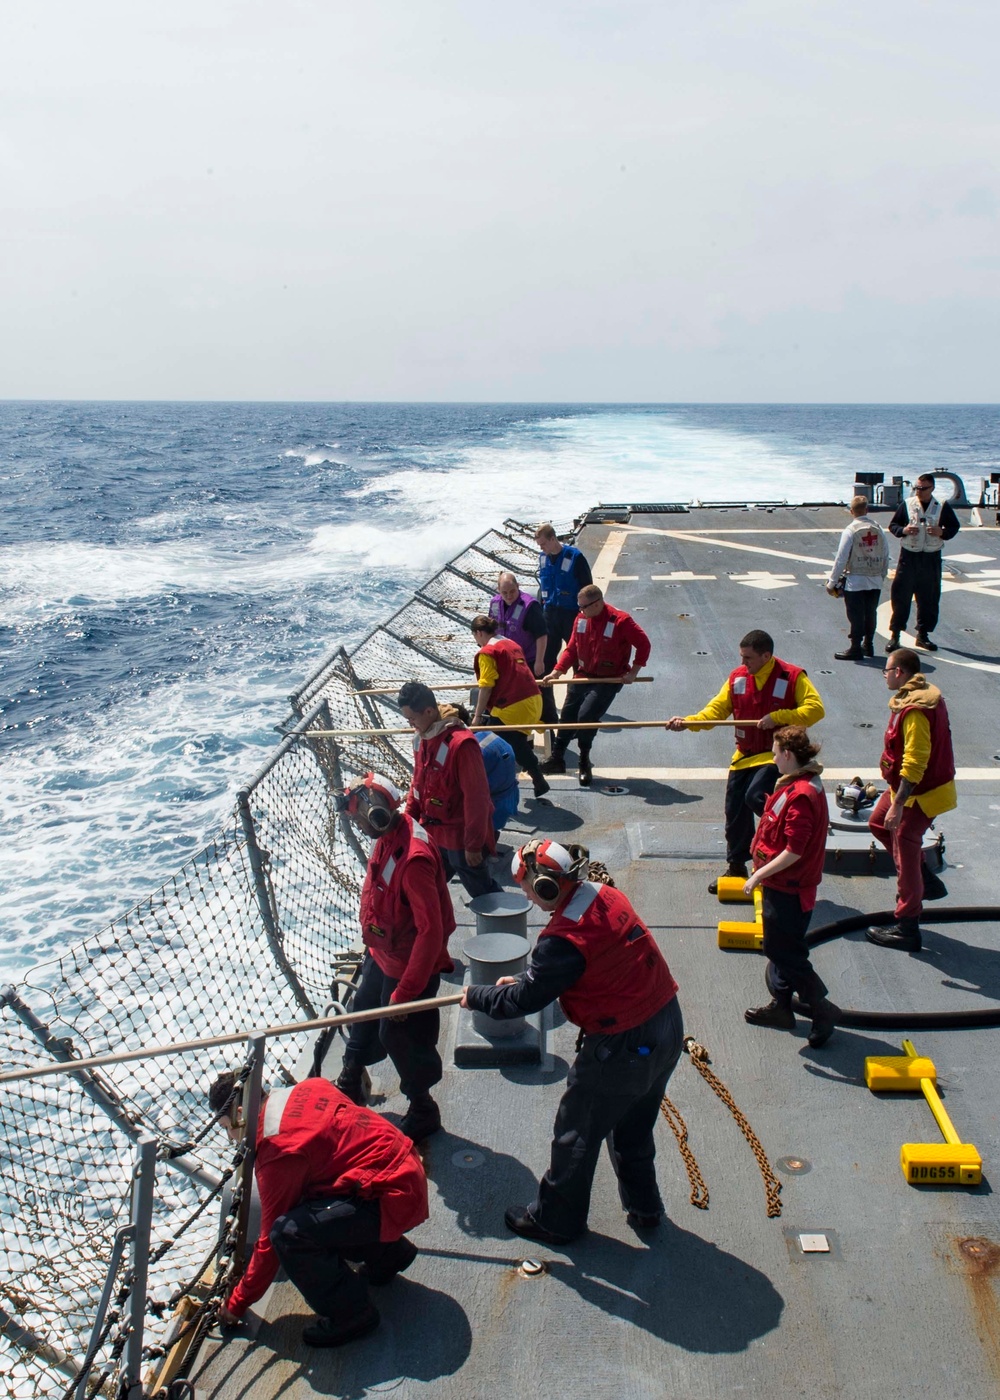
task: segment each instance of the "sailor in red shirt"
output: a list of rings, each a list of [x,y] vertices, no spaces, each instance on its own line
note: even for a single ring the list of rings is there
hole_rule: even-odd
[[[808,1042],[815,1049],[826,1043],[834,1032],[837,1008],[826,999],[827,988],[811,965],[805,938],[822,876],[829,819],[826,796],[819,776],[823,766],[816,761],[820,745],[811,742],[802,726],[786,726],[774,731],[773,753],[778,777],[774,791],[768,796],[752,845],[754,869],[743,890],[750,895],[758,885],[763,887],[763,950],[768,959],[767,981],[773,997],[769,1004],[745,1011],[747,1023],[785,1029],[796,1027],[792,1006],[793,992],[810,1008],[812,1019]]]
[[[457,876],[471,897],[499,891],[485,858],[494,852],[493,806],[483,758],[474,733],[457,718],[443,718],[431,688],[418,681],[409,681],[400,690],[397,703],[404,717],[417,731],[413,779],[406,803],[406,814],[420,822],[441,854],[449,877]]]
[[[654,1129],[665,1087],[682,1051],[683,1029],[676,984],[653,936],[625,896],[611,885],[586,881],[590,860],[585,848],[535,839],[515,854],[512,871],[526,898],[552,917],[538,939],[524,975],[465,988],[462,1004],[501,1020],[537,1011],[558,998],[566,1017],[581,1029],[577,1056],[569,1071],[555,1123],[549,1168],[540,1182],[535,1203],[507,1208],[504,1221],[515,1234],[554,1245],[565,1244],[586,1230],[592,1184],[602,1144],[607,1140],[623,1206],[633,1227],[657,1227],[663,1216],[663,1203],[656,1183]]]
[[[261,1298],[274,1279],[280,1265],[319,1317],[302,1332],[310,1346],[333,1347],[370,1333],[379,1323],[379,1313],[370,1301],[367,1284],[384,1285],[413,1262],[418,1250],[404,1235],[428,1218],[426,1174],[414,1144],[389,1122],[367,1109],[355,1105],[325,1078],[309,1078],[294,1086],[273,1091],[262,1102],[256,1137],[255,1175],[261,1204],[261,1229],[247,1269],[220,1310],[221,1324],[235,1325],[249,1306]],[[243,1136],[241,1089],[230,1071],[219,1076],[209,1090],[209,1104],[233,1142]],[[363,1264],[363,1270],[352,1270],[346,1260]]]
[[[600,721],[623,685],[632,683],[649,658],[651,646],[648,636],[628,614],[606,603],[601,589],[592,584],[580,590],[578,597],[579,610],[568,644],[559,657],[553,670],[544,677],[544,681],[556,681],[572,667],[576,678],[619,678],[621,684],[572,685],[560,716],[560,723]],[[579,752],[579,781],[581,786],[590,786],[592,779],[591,751],[596,730],[562,730],[555,732],[551,756],[542,766],[542,773],[566,773],[565,753],[571,741],[576,738]]]
[[[372,773],[342,796],[342,808],[365,835],[376,839],[368,863],[360,904],[361,934],[366,951],[351,1011],[436,997],[442,972],[453,970],[447,944],[456,924],[441,856],[420,824],[400,810],[402,795],[387,778]],[[400,1130],[414,1141],[421,1141],[441,1127],[440,1110],[428,1090],[442,1078],[442,1063],[437,1047],[441,1019],[436,1009],[352,1025],[337,1086],[357,1104],[365,1103],[364,1068],[389,1056],[399,1075],[402,1093],[411,1101]]]

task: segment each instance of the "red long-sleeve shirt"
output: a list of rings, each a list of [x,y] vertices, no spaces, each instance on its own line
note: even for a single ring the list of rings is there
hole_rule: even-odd
[[[247,1269],[226,1303],[229,1312],[238,1317],[265,1293],[278,1271],[278,1259],[268,1236],[277,1219],[305,1201],[340,1195],[380,1200],[382,1241],[393,1241],[428,1218],[427,1177],[413,1143],[384,1118],[368,1109],[356,1106],[327,1079],[309,1078],[291,1088],[273,1091],[262,1104],[257,1134],[255,1173],[261,1205],[260,1232]]]
[[[562,674],[572,668],[577,676],[620,676],[630,669],[633,647],[635,651],[634,666],[643,667],[649,659],[651,644],[648,636],[629,614],[606,603],[599,614],[593,617],[578,613],[568,644],[559,657],[554,669]]]
[[[492,800],[481,750],[477,742],[454,744],[443,771],[434,759],[440,750],[441,735],[450,725],[446,722],[423,735],[416,749],[413,780],[406,804],[406,813],[421,823],[437,846],[452,850],[493,851],[495,847]]]
[[[417,999],[434,973],[454,968],[446,947],[456,924],[441,858],[423,829],[404,814],[388,833],[379,838],[372,851],[361,896],[360,917],[363,940],[382,972],[399,982],[390,1000],[395,1003]]]

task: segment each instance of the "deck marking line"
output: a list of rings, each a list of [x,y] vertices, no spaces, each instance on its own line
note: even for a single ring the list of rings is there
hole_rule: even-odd
[[[613,578],[618,557],[627,537],[626,530],[612,530],[609,534],[593,565],[592,574],[594,584],[605,591]]]
[[[965,660],[948,656],[939,651],[933,655],[933,665],[945,664],[1000,675],[1000,664],[969,659]],[[878,633],[888,638],[891,615],[891,601],[887,601],[879,605],[878,614]],[[981,593],[987,596],[998,596],[986,588],[944,583],[941,592],[968,591]],[[915,650],[915,635],[904,631],[901,635],[902,645]]]
[[[764,555],[770,558],[788,560],[794,562],[832,566],[833,559],[825,559],[814,556],[794,553],[782,550],[720,538],[715,535],[700,535],[695,540],[692,534],[674,530],[653,531],[643,527],[632,527],[632,533],[652,533],[679,540],[687,539],[699,544],[714,545],[740,552]]]

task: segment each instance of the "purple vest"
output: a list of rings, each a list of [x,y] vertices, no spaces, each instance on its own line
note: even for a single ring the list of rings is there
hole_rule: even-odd
[[[489,616],[498,622],[496,637],[505,637],[519,645],[529,664],[533,669],[537,639],[524,629],[523,622],[529,607],[536,600],[521,590],[512,604],[507,604],[499,593],[492,598],[489,607]]]

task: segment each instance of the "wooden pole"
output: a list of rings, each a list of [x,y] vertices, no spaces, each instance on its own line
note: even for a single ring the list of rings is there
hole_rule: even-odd
[[[553,688],[559,685],[590,684],[626,684],[621,677],[599,678],[577,677],[568,677],[553,681],[536,681],[540,688]],[[477,687],[476,676],[470,676],[468,682],[458,683],[445,682],[437,683],[432,681],[422,682],[434,690],[469,690]],[[357,689],[349,693],[359,696],[373,696],[396,695],[404,683],[404,681],[393,687]],[[654,682],[655,678],[651,676],[638,676],[630,684]]]
[[[555,732],[562,730],[612,730],[649,728],[666,729],[668,722],[664,720],[642,721],[614,721],[551,723],[540,721],[506,725],[469,725],[465,727],[473,731],[491,731],[503,738],[504,728],[521,731],[544,730]],[[411,728],[345,728],[336,729],[304,731],[303,737],[314,738],[345,736],[391,736],[414,735],[417,731]],[[713,721],[698,721],[698,725],[752,727],[749,721],[717,720]]]
[[[244,1044],[250,1032],[245,1029],[239,1032],[69,1061],[0,1073],[0,1084],[48,1076],[54,1073],[74,1073],[104,1066],[235,1044]],[[455,1004],[462,1000],[462,992],[440,997],[378,1007],[363,1011],[304,1021],[274,1025],[252,1033],[273,1037],[334,1027],[427,1011]]]

